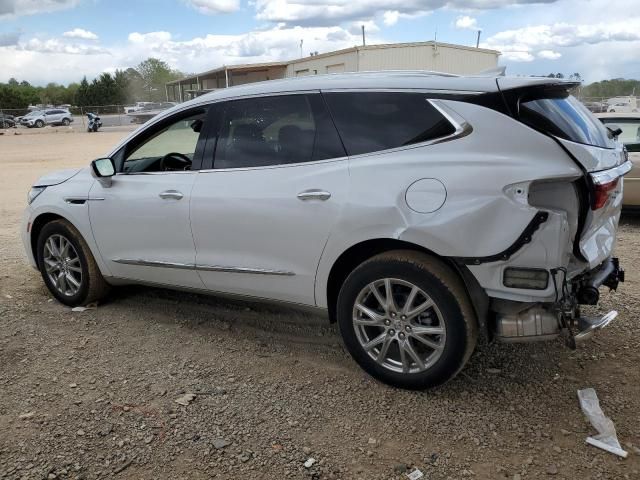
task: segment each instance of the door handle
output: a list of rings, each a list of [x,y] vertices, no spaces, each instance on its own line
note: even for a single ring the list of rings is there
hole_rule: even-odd
[[[171,199],[178,200],[182,199],[184,195],[180,192],[176,190],[169,190],[159,193],[159,197],[166,200]]]
[[[297,198],[303,201],[312,200],[317,200],[326,201],[331,197],[331,193],[326,191],[316,189],[312,189],[301,192],[297,195]]]

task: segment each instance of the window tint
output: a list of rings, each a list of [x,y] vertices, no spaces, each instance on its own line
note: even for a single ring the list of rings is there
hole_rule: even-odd
[[[355,93],[326,93],[325,97],[349,155],[356,155],[409,145],[449,135],[456,130],[430,103],[424,94],[415,93],[353,92]]]
[[[196,148],[205,117],[205,111],[199,111],[186,116],[182,116],[160,130],[153,133],[149,137],[135,138],[127,148],[127,153],[123,163],[122,172],[127,173],[162,171],[190,170]]]
[[[288,164],[341,157],[345,155],[339,138],[319,94],[309,95],[295,95],[273,96],[232,101],[226,103],[222,117],[216,149],[214,168],[230,168],[253,167]]]
[[[519,109],[520,120],[527,125],[555,136],[579,143],[608,148],[616,146],[604,127],[583,104],[565,91],[554,95],[549,95],[522,100]]]

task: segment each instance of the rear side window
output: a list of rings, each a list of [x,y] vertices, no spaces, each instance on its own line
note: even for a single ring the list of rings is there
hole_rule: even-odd
[[[522,122],[536,129],[570,141],[605,148],[615,148],[615,143],[604,127],[583,104],[565,91],[554,95],[546,95],[542,97],[526,98],[520,101],[519,116]]]
[[[214,168],[240,168],[292,164],[332,158],[344,157],[345,153],[338,135],[319,94],[298,94],[244,99],[226,102],[222,117],[215,155]]]
[[[622,142],[630,152],[640,152],[640,118],[634,119],[624,119],[612,117],[610,118],[601,119],[604,124],[613,128],[617,127],[621,129],[622,131],[618,137],[618,141]]]
[[[373,152],[410,145],[446,136],[455,132],[455,128],[428,100],[424,94],[416,93],[362,92],[338,92],[324,94],[348,154],[355,155]]]

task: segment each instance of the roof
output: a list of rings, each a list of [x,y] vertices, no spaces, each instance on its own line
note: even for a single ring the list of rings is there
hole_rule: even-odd
[[[426,46],[431,46],[435,47],[439,46],[462,50],[492,54],[497,56],[501,54],[498,50],[493,50],[446,43],[434,41],[427,41],[425,42],[393,43],[391,44],[380,44],[360,46],[356,46],[340,50],[323,53],[292,60],[286,63],[293,64],[303,62],[319,58],[324,58],[359,51],[376,50],[380,50],[398,48],[408,48]]]
[[[573,86],[576,82],[542,77],[504,77],[493,74],[468,76],[461,76],[445,73],[422,71],[376,71],[372,72],[357,72],[304,76],[250,83],[213,91],[180,105],[190,104],[194,105],[227,98],[275,93],[306,91],[352,89],[412,89],[440,91],[444,93],[486,93],[498,91],[498,83],[503,90],[540,85],[561,85]]]
[[[195,79],[202,76],[207,76],[216,73],[227,71],[232,71],[236,72],[241,71],[251,71],[262,70],[274,67],[286,67],[289,62],[278,61],[280,62],[274,62],[254,63],[248,64],[226,65],[210,70],[169,82],[167,82],[167,85],[179,84],[179,83]]]

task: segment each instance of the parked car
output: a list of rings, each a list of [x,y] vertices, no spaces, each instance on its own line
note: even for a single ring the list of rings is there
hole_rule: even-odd
[[[583,102],[584,104],[591,112],[596,113],[606,112],[608,105],[604,103],[600,102]]]
[[[48,110],[35,111],[28,114],[20,119],[21,124],[30,128],[32,127],[41,128],[47,125],[60,125],[69,126],[74,121],[73,116],[68,110],[60,109],[46,109]]]
[[[608,106],[607,112],[614,113],[614,112],[625,113],[638,112],[638,108],[633,105],[629,103],[620,102]]]
[[[624,185],[623,208],[631,210],[636,210],[640,209],[640,114],[624,114],[617,113],[613,114],[603,114],[598,116],[605,125],[613,129],[618,128],[622,130],[617,139],[624,144],[628,152],[629,158],[633,164],[633,168],[625,178]]]
[[[137,112],[138,111],[153,103],[154,102],[136,102],[136,104],[135,105],[125,106],[124,108],[124,112],[125,114]]]
[[[16,121],[13,115],[6,114],[2,113],[0,113],[0,128],[11,128],[15,127],[16,123]]]
[[[546,340],[563,335],[571,347],[615,319],[616,311],[592,318],[580,314],[580,305],[598,304],[600,285],[616,289],[624,274],[613,252],[622,200],[622,177],[632,165],[603,125],[567,91],[577,84],[556,79],[519,77],[462,77],[411,72],[380,72],[306,77],[255,83],[211,92],[159,114],[88,168],[58,172],[39,179],[31,190],[21,230],[27,256],[56,300],[73,307],[102,299],[111,286],[135,283],[278,302],[323,310],[337,323],[350,354],[369,374],[392,385],[408,388],[428,388],[453,378],[470,358],[480,334],[510,342]]]

